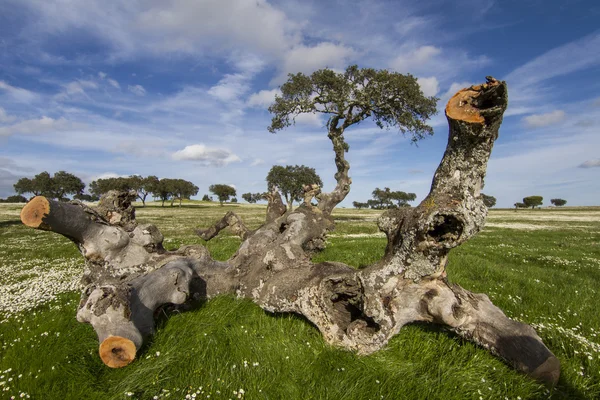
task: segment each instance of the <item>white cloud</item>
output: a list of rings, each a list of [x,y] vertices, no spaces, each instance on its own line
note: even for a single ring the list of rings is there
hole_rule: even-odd
[[[439,83],[436,77],[432,76],[433,77],[421,78],[417,79],[419,85],[424,95],[429,97],[434,96],[438,93],[439,89]]]
[[[17,134],[39,134],[61,130],[70,130],[78,126],[64,118],[56,119],[44,116],[39,119],[25,120],[9,126],[0,127],[0,137],[5,136],[9,136]]]
[[[265,161],[261,159],[257,158],[258,159],[253,160],[251,164],[249,165],[252,166],[257,166],[265,164]]]
[[[295,123],[298,124],[313,126],[318,127],[322,127],[324,124],[319,114],[311,113],[302,113],[304,114],[299,114],[295,119]]]
[[[508,82],[518,85],[531,85],[549,79],[600,65],[600,33],[595,33],[555,48],[541,55],[511,72],[505,79]]]
[[[15,120],[15,117],[7,114],[5,110],[1,107],[0,108],[0,123],[7,123],[11,122]]]
[[[95,82],[90,80],[77,80],[61,85],[63,86],[63,90],[55,96],[55,99],[60,100],[65,100],[70,98],[74,98],[82,96],[85,97],[87,96],[86,89],[97,89],[99,85]]]
[[[227,149],[213,148],[208,147],[203,144],[187,145],[184,149],[174,152],[172,158],[176,160],[180,160],[197,161],[208,166],[224,166],[234,162],[241,162],[240,158]]]
[[[416,32],[418,32],[431,25],[433,22],[431,18],[422,16],[409,16],[394,24],[395,30],[403,37],[407,36]]]
[[[128,85],[128,90],[132,93],[138,96],[144,96],[146,93],[146,91],[143,86],[139,85]]]
[[[87,80],[79,80],[68,83],[65,87],[66,94],[70,95],[85,94],[85,89],[97,89],[98,85],[95,82]]]
[[[249,90],[249,86],[248,77],[242,74],[227,74],[224,78],[219,81],[218,84],[212,87],[208,90],[208,94],[223,102],[229,102],[237,100]]]
[[[280,84],[286,81],[288,73],[301,73],[309,74],[320,68],[342,69],[346,67],[351,59],[358,54],[351,48],[340,44],[336,44],[329,42],[323,42],[311,47],[303,45],[296,46],[285,54],[282,68],[279,74],[275,77],[271,83]]]
[[[270,90],[262,90],[256,93],[252,94],[249,98],[247,102],[247,106],[252,107],[262,108],[267,109],[274,101],[276,95],[281,94],[280,90],[278,88]]]
[[[391,68],[402,73],[414,73],[414,71],[421,68],[431,62],[437,56],[441,53],[440,49],[434,46],[426,45],[418,48],[405,54],[402,54],[396,57],[390,64]]]
[[[200,2],[193,0],[185,0],[174,2],[156,2],[153,7],[143,10],[134,10],[140,13],[135,22],[139,34],[144,38],[151,39],[153,50],[164,52],[180,52],[191,53],[208,48],[215,50],[228,49],[248,49],[271,54],[278,54],[295,42],[295,24],[287,19],[285,15],[264,0],[251,1],[239,0],[208,0]]]
[[[523,120],[528,127],[537,128],[555,124],[560,122],[564,119],[566,115],[564,111],[560,110],[556,110],[551,112],[542,114],[534,114],[523,118]]]
[[[26,103],[30,103],[38,99],[38,95],[37,94],[26,89],[21,88],[10,85],[3,81],[0,81],[0,90],[3,90],[8,93],[8,95],[18,102]]]
[[[595,160],[590,160],[586,161],[578,166],[580,168],[589,168],[600,167],[600,159],[593,159]]]
[[[109,84],[117,89],[120,89],[120,85],[116,80],[109,78],[108,77],[107,81]]]
[[[100,79],[105,80],[112,86],[117,89],[120,89],[120,87],[119,83],[115,80],[111,78],[108,78],[108,76],[106,73],[102,72],[98,72],[98,75]]]
[[[104,172],[87,178],[87,183],[101,179],[115,178],[122,177],[128,177],[128,175],[120,175],[116,173],[112,172]]]

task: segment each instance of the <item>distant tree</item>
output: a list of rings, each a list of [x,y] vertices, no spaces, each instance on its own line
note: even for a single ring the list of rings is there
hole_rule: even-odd
[[[19,194],[31,193],[35,196],[42,195],[53,198],[53,183],[52,178],[47,171],[43,171],[35,176],[33,179],[25,178],[20,179],[13,185],[16,192]]]
[[[361,202],[353,201],[353,207],[358,208],[356,209],[368,208],[369,206],[370,205],[366,202]]]
[[[52,188],[53,194],[52,198],[55,198],[59,200],[66,200],[68,195],[82,194],[85,187],[85,183],[78,177],[70,173],[64,171],[60,171],[55,173],[52,179]]]
[[[487,208],[491,208],[495,206],[496,202],[496,198],[492,196],[489,196],[483,193],[481,193],[482,199]]]
[[[175,186],[174,179],[164,178],[159,180],[156,184],[154,188],[153,194],[162,201],[161,207],[164,207],[164,202],[172,198],[175,191]]]
[[[13,186],[16,192],[21,195],[27,193],[31,193],[36,196],[40,194],[39,189],[35,187],[32,179],[26,178],[20,178]]]
[[[556,199],[552,199],[550,200],[553,205],[558,206],[564,206],[567,202],[567,201],[563,199],[558,198]]]
[[[376,188],[372,193],[373,199],[366,202],[371,208],[378,209],[384,209],[396,207],[404,207],[409,206],[408,202],[413,201],[417,198],[415,193],[408,193],[401,191],[393,191],[389,188],[386,187],[383,189]]]
[[[273,166],[266,177],[269,192],[276,186],[285,198],[288,206],[288,210],[292,210],[293,201],[300,202],[303,200],[304,191],[303,187],[307,185],[317,184],[321,187],[323,184],[321,179],[314,169],[303,165],[300,166],[296,165],[294,166],[289,165],[285,166]]]
[[[172,198],[171,207],[175,199],[179,199],[179,205],[181,208],[182,199],[189,199],[194,196],[198,193],[199,188],[192,183],[192,182],[181,179],[173,179],[172,182]]]
[[[207,194],[206,194],[202,197],[202,201],[212,202],[210,201],[212,201],[212,197]]]
[[[83,194],[76,194],[74,197],[74,199],[82,201],[90,201],[90,202],[99,200],[99,197],[94,195],[92,195],[85,193],[81,193]]]
[[[234,197],[231,199],[231,203],[238,203],[238,201],[236,197]]]
[[[13,196],[9,196],[5,199],[0,199],[0,203],[27,203],[28,199],[21,195],[11,195]]]
[[[236,196],[236,189],[228,185],[222,184],[214,184],[209,186],[209,191],[216,195],[218,198],[221,206],[223,206],[223,202],[229,200],[230,197]]]
[[[513,205],[515,206],[515,211],[519,208],[528,208],[528,207],[525,203],[517,202]]]
[[[264,199],[265,194],[263,193],[246,193],[242,194],[242,197],[246,202],[251,203],[255,203],[259,201]]]
[[[74,175],[64,171],[56,172],[53,177],[46,171],[36,175],[33,179],[23,178],[19,179],[14,185],[15,190],[18,194],[31,193],[35,195],[42,195],[51,199],[66,200],[68,195],[74,195],[82,193],[85,185],[81,179]]]
[[[132,186],[136,183],[137,178],[132,179],[124,177],[112,177],[108,178],[102,178],[95,181],[90,182],[89,189],[90,193],[95,196],[99,197],[111,190],[128,191],[136,189]]]
[[[133,175],[127,178],[129,188],[136,191],[138,197],[142,202],[145,208],[145,202],[148,195],[151,194],[158,183],[159,179],[158,177],[152,175],[147,177],[143,177],[138,175]]]
[[[530,196],[523,198],[523,204],[527,205],[526,206],[526,207],[530,207],[533,209],[538,206],[541,206],[543,203],[543,197],[541,196]]]

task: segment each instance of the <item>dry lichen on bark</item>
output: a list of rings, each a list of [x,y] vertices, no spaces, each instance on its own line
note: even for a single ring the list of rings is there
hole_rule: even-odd
[[[207,241],[229,226],[244,239],[238,251],[226,262],[214,261],[203,246],[188,246],[169,252],[162,247],[163,237],[155,226],[137,224],[131,203],[136,197],[132,194],[111,192],[93,209],[80,203],[68,204],[37,197],[24,207],[21,216],[25,225],[66,235],[77,244],[86,262],[83,281],[86,285],[77,314],[78,321],[90,323],[98,334],[101,358],[110,367],[121,367],[131,362],[147,336],[154,332],[153,311],[165,303],[183,304],[188,298],[208,298],[228,292],[251,299],[263,309],[273,312],[295,312],[303,315],[319,329],[328,343],[365,354],[380,350],[408,322],[423,321],[446,325],[459,335],[483,346],[519,370],[549,385],[556,384],[560,373],[559,362],[531,327],[508,318],[484,294],[475,294],[447,281],[446,272],[449,251],[482,230],[487,212],[481,194],[487,163],[507,105],[507,88],[505,83],[489,77],[486,83],[461,90],[449,100],[446,110],[450,129],[447,149],[434,177],[429,195],[417,207],[387,211],[379,218],[378,227],[386,233],[388,241],[384,258],[359,271],[337,262],[311,263],[311,254],[324,246],[326,233],[335,227],[330,213],[350,191],[349,164],[343,156],[347,148],[341,130],[329,132],[335,155],[337,186],[331,193],[323,193],[313,186],[307,186],[303,204],[294,211],[287,211],[277,191],[269,193],[266,221],[258,230],[250,231],[236,214],[229,213],[212,227],[197,232]]]

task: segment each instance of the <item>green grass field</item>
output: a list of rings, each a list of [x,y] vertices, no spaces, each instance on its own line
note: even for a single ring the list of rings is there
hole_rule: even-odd
[[[472,291],[485,293],[511,317],[531,324],[562,363],[562,374],[558,387],[551,391],[516,372],[486,351],[437,326],[417,324],[404,327],[383,351],[363,357],[326,345],[315,327],[296,315],[270,315],[248,301],[225,296],[208,301],[195,311],[161,316],[158,331],[129,367],[113,370],[104,366],[97,355],[98,343],[91,326],[78,323],[75,318],[79,295],[78,281],[84,264],[74,244],[58,235],[29,229],[19,223],[20,205],[1,204],[0,213],[0,398],[65,399],[498,399],[600,399],[600,287],[600,208],[536,210],[491,210],[487,227],[474,239],[450,253],[449,279]],[[204,243],[192,230],[210,224],[232,208],[253,228],[262,222],[265,206],[215,206],[196,202],[181,208],[148,207],[137,209],[137,220],[156,224],[165,236],[165,247],[172,250],[183,244]],[[337,228],[329,238],[328,248],[315,259],[340,261],[359,268],[375,261],[383,254],[385,239],[376,228],[376,211],[341,209],[336,211]],[[236,250],[241,240],[225,232],[206,244],[215,258],[225,260]]]

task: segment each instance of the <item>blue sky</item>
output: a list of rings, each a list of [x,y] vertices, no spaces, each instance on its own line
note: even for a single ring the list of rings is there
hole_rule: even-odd
[[[450,95],[462,87],[483,81],[486,74],[508,81],[509,106],[489,164],[484,193],[497,197],[499,206],[507,207],[529,195],[542,195],[547,206],[551,198],[566,198],[569,205],[599,205],[600,193],[600,5],[597,1],[489,0],[417,1],[197,0],[163,1],[1,0],[0,5],[0,198],[13,194],[12,184],[20,177],[63,170],[76,174],[88,183],[96,178],[136,174],[188,179],[200,187],[199,197],[208,192],[209,184],[222,183],[234,185],[239,193],[265,191],[265,175],[273,165],[303,164],[316,168],[327,191],[333,188],[334,162],[323,119],[309,114],[298,119],[296,126],[277,134],[267,133],[270,117],[266,109],[288,73],[309,72],[326,67],[342,71],[349,64],[414,74],[425,94],[439,97],[439,113],[430,121],[436,134],[415,146],[397,132],[380,130],[368,122],[347,131],[353,188],[343,205],[350,206],[352,201],[366,201],[375,187],[415,192],[422,201],[445,148],[448,128],[442,111]]]

